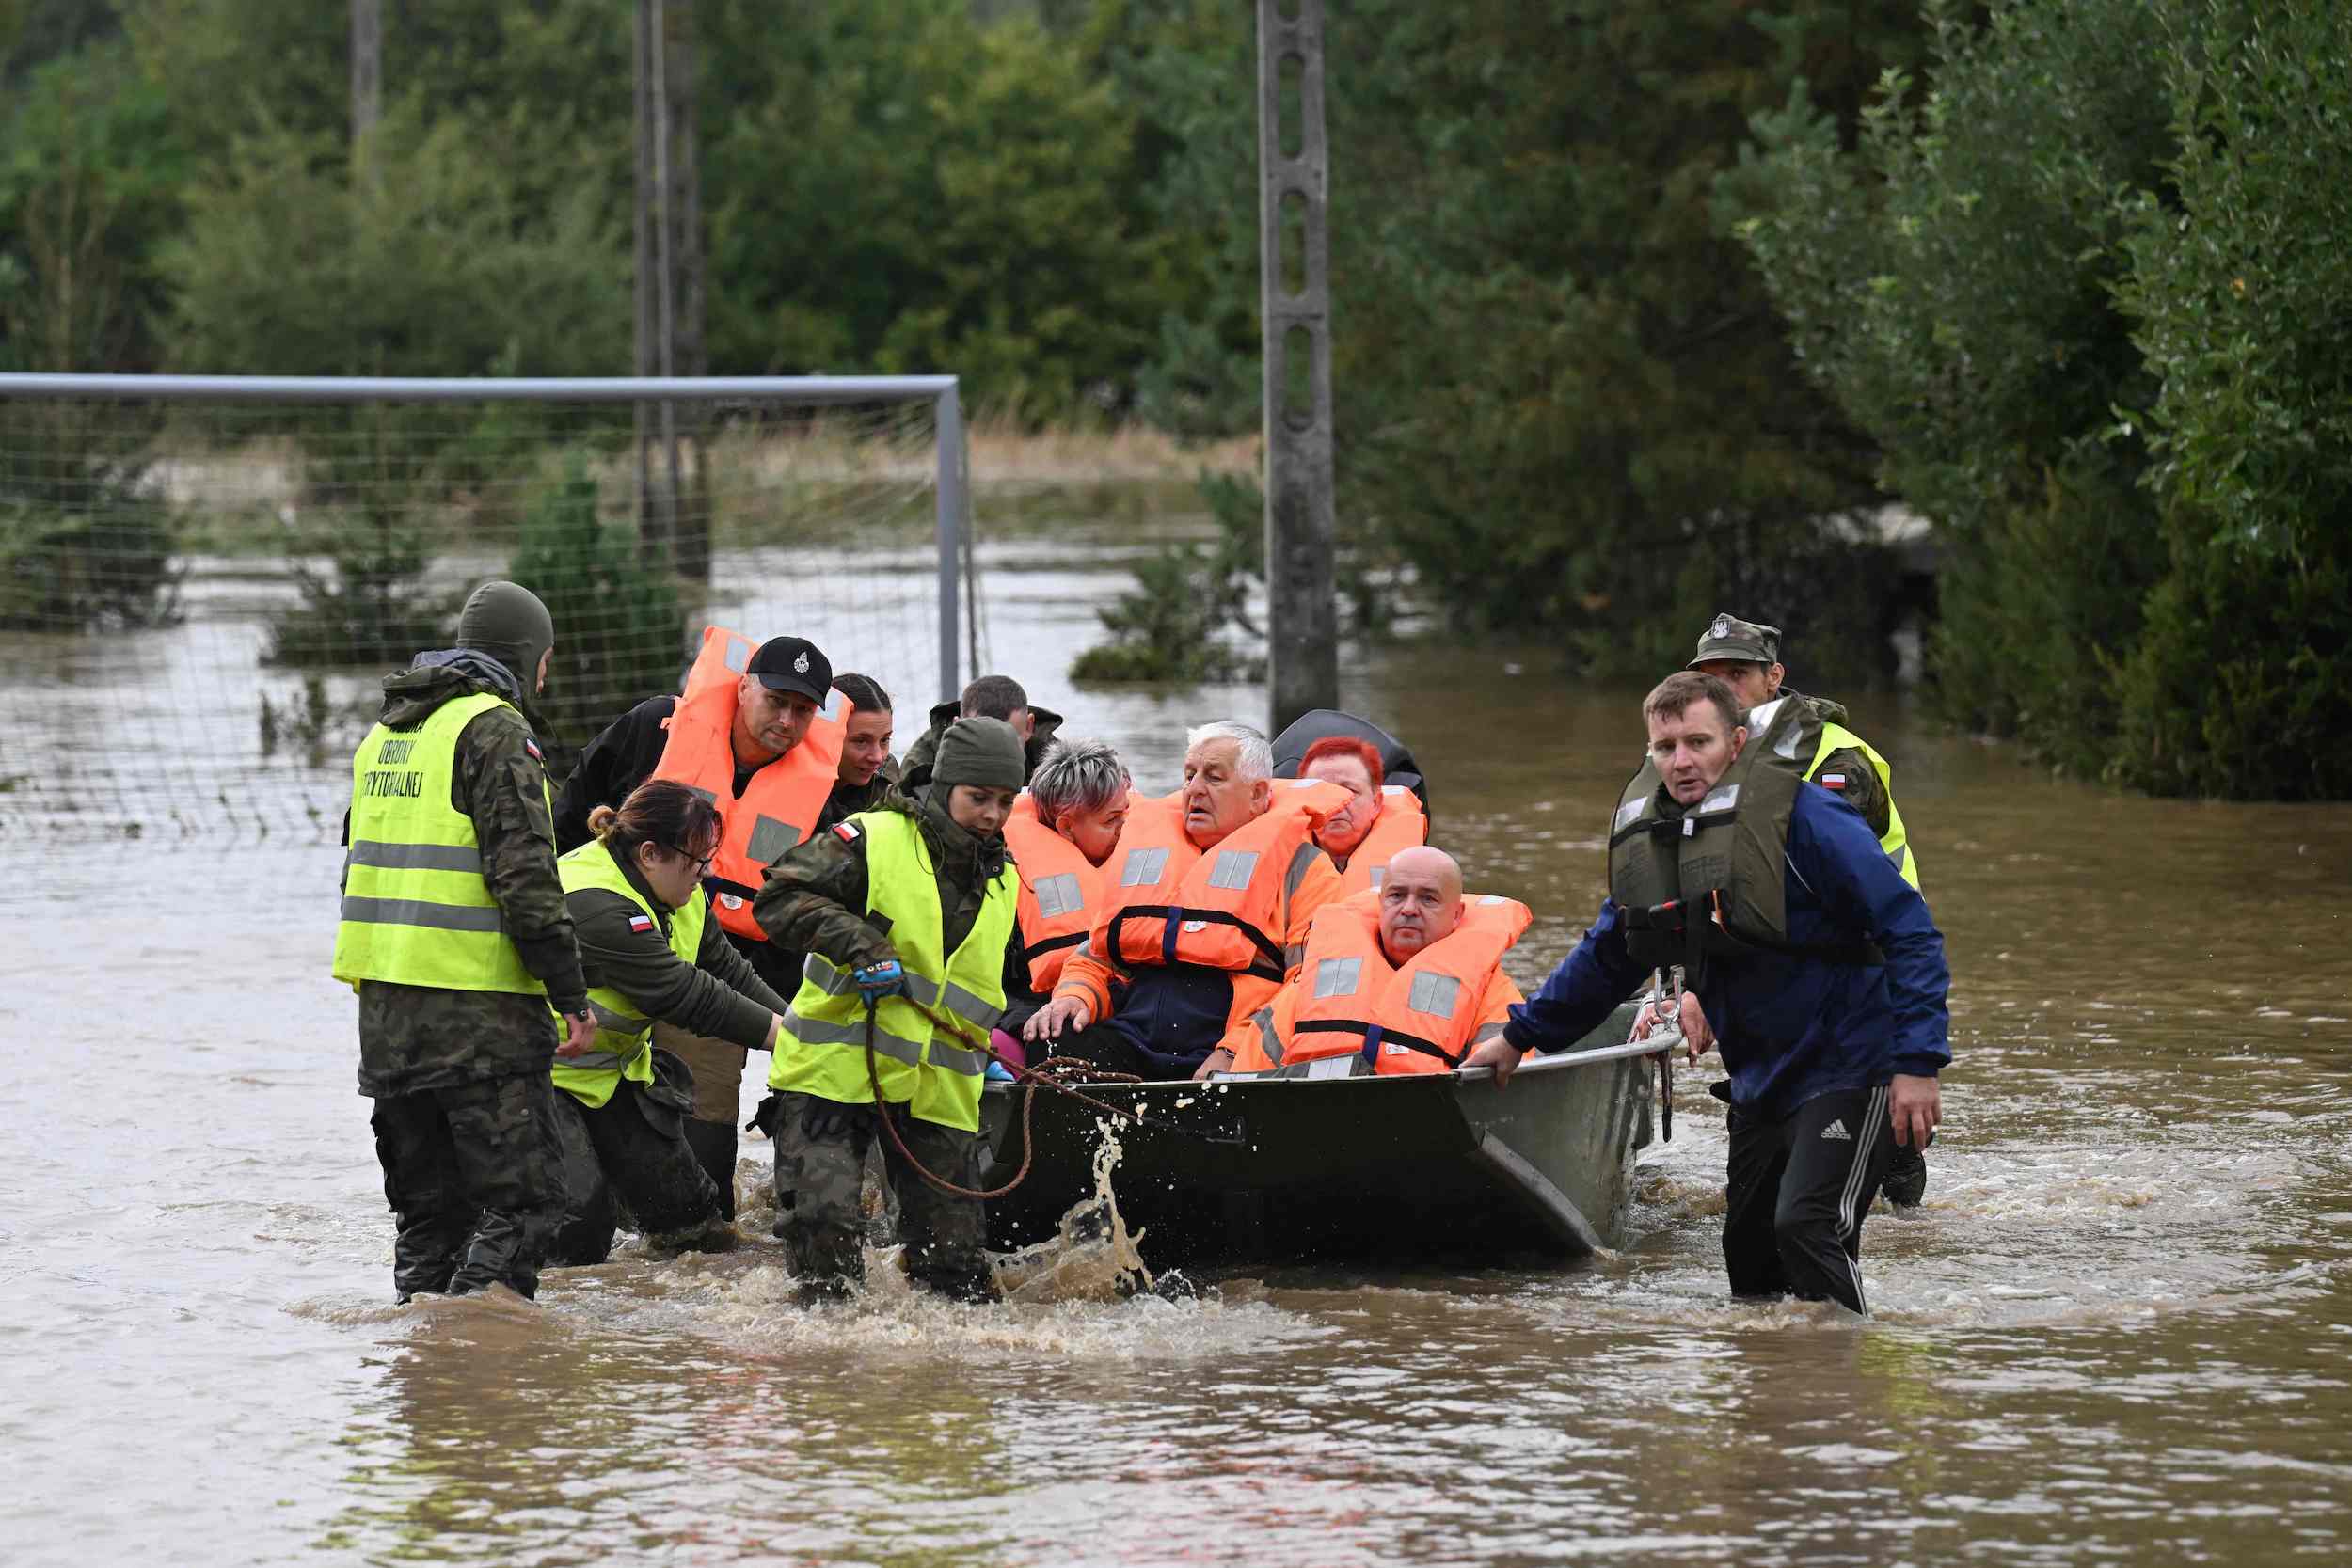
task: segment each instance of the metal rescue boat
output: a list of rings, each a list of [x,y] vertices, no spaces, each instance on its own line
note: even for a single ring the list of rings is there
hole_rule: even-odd
[[[1088,1095],[1148,1118],[1138,1126],[1042,1088],[1035,1091],[1031,1169],[1012,1193],[988,1202],[990,1245],[1009,1249],[1050,1238],[1067,1211],[1096,1194],[1095,1156],[1106,1131],[1120,1145],[1110,1180],[1120,1212],[1152,1267],[1280,1262],[1329,1257],[1477,1266],[1572,1259],[1624,1244],[1633,1153],[1650,1140],[1656,1040],[1629,1046],[1629,1005],[1567,1053],[1530,1056],[1502,1089],[1486,1068],[1454,1074],[1343,1077],[1223,1077],[1204,1083],[1086,1084]],[[984,1186],[1007,1181],[1022,1162],[1021,1088],[993,1082],[983,1095]]]

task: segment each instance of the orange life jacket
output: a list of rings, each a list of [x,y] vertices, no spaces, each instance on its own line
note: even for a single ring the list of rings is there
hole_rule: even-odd
[[[1072,842],[1040,821],[1033,796],[1025,790],[1018,797],[1002,832],[1021,878],[1016,915],[1033,991],[1050,995],[1072,950],[1081,943],[1104,913],[1106,878]],[[1130,793],[1131,810],[1143,803]],[[1115,847],[1110,864],[1118,860]]]
[[[732,790],[737,765],[732,744],[739,679],[756,645],[741,634],[709,626],[675,708],[665,725],[668,738],[652,776],[685,783],[715,805],[723,824],[720,843],[704,882],[723,928],[755,942],[767,940],[750,909],[769,865],[809,837],[835,784],[851,704],[838,691],[828,691],[826,702],[792,751],[752,772],[739,798]]]
[[[1131,810],[1111,866],[1118,867],[1091,950],[1126,965],[1193,964],[1250,975],[1279,986],[1294,960],[1284,945],[1283,910],[1313,859],[1323,854],[1312,835],[1350,798],[1340,786],[1320,782],[1276,779],[1270,809],[1204,852],[1185,835],[1181,793],[1140,802]]]
[[[1504,954],[1531,924],[1533,914],[1523,903],[1501,896],[1464,895],[1461,922],[1450,935],[1418,952],[1401,967],[1391,966],[1379,945],[1377,893],[1368,890],[1323,907],[1311,925],[1304,965],[1281,1007],[1262,1010],[1235,1047],[1234,1071],[1263,1071],[1325,1058],[1359,1054],[1379,1074],[1434,1074],[1453,1070],[1474,1042],[1480,1023],[1478,1003]]]
[[[1350,854],[1341,876],[1344,895],[1379,888],[1390,859],[1405,849],[1423,846],[1427,843],[1428,823],[1416,794],[1403,785],[1387,784],[1382,786],[1383,807],[1371,831]]]

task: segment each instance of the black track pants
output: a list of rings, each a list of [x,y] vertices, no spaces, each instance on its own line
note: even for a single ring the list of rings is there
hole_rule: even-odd
[[[1858,1263],[1862,1220],[1883,1175],[1893,1146],[1885,1085],[1820,1096],[1779,1120],[1764,1120],[1732,1108],[1723,1247],[1733,1295],[1740,1298],[1796,1297],[1835,1300],[1857,1313],[1867,1310]]]

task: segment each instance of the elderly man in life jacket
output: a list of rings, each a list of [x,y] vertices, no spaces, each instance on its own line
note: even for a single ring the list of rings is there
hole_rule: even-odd
[[[1066,962],[1053,998],[1023,1031],[1034,1053],[1041,1043],[1110,1069],[1158,1079],[1191,1077],[1232,1027],[1269,1003],[1302,962],[1310,922],[1340,891],[1340,878],[1313,835],[1348,802],[1344,790],[1319,782],[1274,780],[1271,746],[1259,731],[1233,721],[1198,727],[1188,735],[1183,786],[1175,795],[1133,807],[1122,831],[1102,917]]]
[[[1439,1073],[1454,1070],[1478,1043],[1500,1036],[1522,992],[1499,967],[1502,957],[1532,921],[1531,911],[1515,899],[1464,895],[1461,869],[1449,854],[1435,847],[1414,847],[1394,854],[1379,889],[1357,893],[1319,911],[1311,924],[1302,970],[1271,1004],[1236,1026],[1202,1069],[1310,1077]]]

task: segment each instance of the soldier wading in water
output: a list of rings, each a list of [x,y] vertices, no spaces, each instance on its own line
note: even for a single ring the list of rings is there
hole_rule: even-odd
[[[805,974],[777,1036],[762,1121],[774,1140],[780,1227],[803,1302],[841,1298],[864,1279],[861,1183],[867,1150],[879,1138],[899,1209],[908,1274],[916,1284],[961,1301],[998,1298],[985,1257],[982,1202],[939,1191],[912,1168],[909,1156],[950,1184],[978,1187],[978,1109],[986,1058],[934,1023],[925,1011],[953,1020],[962,1036],[983,1042],[1002,1012],[1019,884],[1000,833],[1025,775],[1022,743],[1003,720],[970,717],[946,728],[918,804],[895,795],[792,850],[770,869],[754,913],[779,949],[806,951]]]
[[[456,648],[419,654],[407,671],[385,679],[381,719],[358,747],[334,974],[358,990],[361,1094],[375,1100],[373,1122],[388,1202],[398,1221],[393,1280],[401,1302],[419,1292],[471,1293],[501,1283],[530,1298],[563,1205],[549,1074],[555,1057],[585,1052],[596,1031],[557,868],[543,758],[519,705],[543,684],[555,629],[536,595],[511,582],[488,582],[466,601]]]

